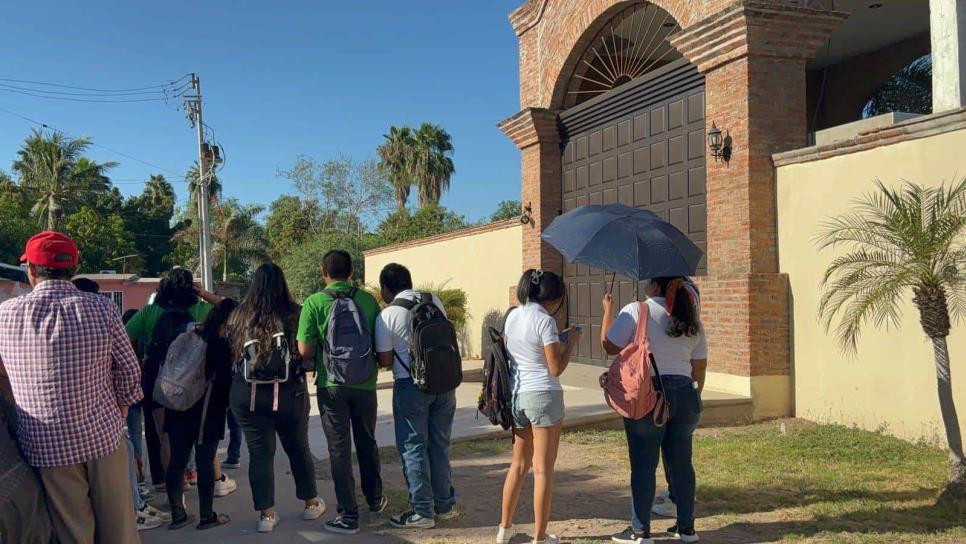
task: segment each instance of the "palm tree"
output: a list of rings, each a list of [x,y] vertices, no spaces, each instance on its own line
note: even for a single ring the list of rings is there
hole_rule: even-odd
[[[383,135],[386,141],[376,149],[380,159],[379,167],[389,179],[394,188],[397,211],[404,211],[413,183],[413,179],[410,174],[409,162],[413,154],[415,144],[412,129],[406,126],[400,128],[391,125],[389,134]]]
[[[901,303],[911,290],[912,301],[918,310],[922,329],[932,342],[940,408],[950,453],[950,483],[946,490],[955,496],[966,495],[966,461],[958,418],[952,392],[949,355],[946,338],[951,329],[951,316],[957,319],[966,317],[966,179],[949,187],[926,188],[907,182],[901,188],[891,189],[876,180],[878,190],[857,201],[855,211],[826,221],[816,241],[821,250],[847,244],[852,251],[834,259],[822,279],[823,292],[819,309],[827,331],[837,318],[836,336],[844,350],[854,355],[861,327],[870,322],[876,326],[899,326]]]
[[[189,198],[194,209],[196,209],[197,197],[200,179],[198,161],[195,162],[186,174],[186,178],[188,185]],[[206,178],[208,186],[209,200],[209,205],[214,205],[220,200],[222,188],[219,178],[213,172],[209,172]]]
[[[71,139],[58,132],[53,132],[49,136],[39,130],[34,130],[17,153],[17,157],[12,168],[19,174],[21,186],[31,194],[34,204],[31,211],[35,218],[49,230],[55,230],[60,224],[60,220],[67,208],[73,208],[78,203],[89,198],[91,193],[85,191],[106,190],[110,184],[103,172],[116,164],[110,163],[99,164],[81,157],[90,144],[90,140],[86,138]]]
[[[927,114],[932,112],[932,70],[931,55],[925,55],[903,68],[884,83],[870,98],[863,111],[864,117],[869,117],[886,113],[895,112]]]
[[[215,244],[212,249],[213,259],[222,261],[223,275],[222,281],[228,281],[229,263],[231,259],[240,259],[252,268],[268,258],[268,243],[264,234],[264,229],[255,217],[265,209],[259,205],[242,205],[235,199],[229,199],[216,206],[214,213],[214,227],[212,235]]]
[[[439,126],[428,123],[423,123],[413,136],[414,142],[414,150],[409,163],[410,176],[415,180],[419,195],[419,202],[421,207],[438,204],[443,192],[449,189],[451,178],[455,171],[454,164],[451,155],[453,147],[450,135]]]

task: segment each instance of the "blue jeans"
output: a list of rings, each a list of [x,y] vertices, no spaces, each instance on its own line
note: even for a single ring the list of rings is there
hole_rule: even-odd
[[[393,404],[396,444],[402,458],[403,470],[409,492],[409,503],[417,514],[429,518],[451,511],[455,503],[455,491],[451,479],[451,469],[448,451],[456,404],[455,390],[444,394],[436,395],[427,394],[418,389],[411,379],[401,379],[394,382]]]
[[[668,487],[669,499],[673,504],[675,501],[671,479],[668,469],[666,451],[666,445],[662,443],[662,459],[664,459],[663,465],[665,480]],[[635,531],[642,532],[644,531],[644,526],[637,515],[634,506],[634,502],[633,489],[632,491],[630,504],[631,516],[631,523],[632,527]]]
[[[132,443],[133,451],[136,458],[143,459],[143,437],[144,431],[143,410],[141,404],[137,404],[130,406],[126,420],[127,429],[129,438]]]
[[[232,461],[237,462],[240,458],[240,453],[242,441],[243,439],[241,427],[235,419],[232,410],[227,410],[227,424],[229,431],[229,443],[227,449],[226,461]]]
[[[693,388],[689,376],[666,376],[664,382],[670,408],[669,419],[664,427],[656,427],[651,415],[638,420],[624,419],[624,423],[631,463],[631,480],[634,518],[632,522],[636,530],[649,532],[651,509],[655,495],[657,466],[663,449],[669,478],[674,491],[678,517],[676,522],[680,528],[694,528],[695,475],[692,462],[692,439],[703,408],[698,391]]]
[[[141,496],[138,488],[137,473],[135,462],[135,448],[132,441],[129,437],[125,439],[126,446],[127,446],[129,465],[129,477],[134,505],[136,510],[140,510],[144,507],[145,503]]]

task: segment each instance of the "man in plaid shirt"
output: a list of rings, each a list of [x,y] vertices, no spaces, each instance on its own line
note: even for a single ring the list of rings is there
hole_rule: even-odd
[[[21,261],[27,262],[32,293],[0,303],[0,358],[8,376],[17,408],[19,444],[28,463],[37,468],[48,495],[55,531],[62,543],[139,543],[128,475],[127,451],[122,441],[127,408],[141,398],[139,364],[113,303],[105,297],[79,291],[69,281],[78,264],[78,246],[64,234],[47,230],[30,238]]]

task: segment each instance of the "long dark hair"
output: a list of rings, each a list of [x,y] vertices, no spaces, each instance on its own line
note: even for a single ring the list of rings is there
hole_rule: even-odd
[[[244,344],[249,340],[258,340],[259,344],[257,357],[262,358],[267,357],[272,348],[272,335],[280,331],[291,335],[297,327],[300,308],[292,299],[282,268],[270,262],[260,265],[254,272],[245,298],[232,314],[229,324],[232,341],[232,351],[235,358],[240,358],[244,352]],[[279,330],[280,325],[284,331]]]
[[[168,272],[160,282],[154,304],[167,308],[188,308],[197,302],[197,295],[194,289],[193,276],[189,270],[182,268],[174,268]]]
[[[673,288],[673,305],[670,312],[670,318],[666,333],[671,337],[677,337],[684,336],[689,337],[696,336],[700,331],[702,326],[695,301],[686,286],[687,279],[683,277],[660,277],[651,279],[659,288],[659,294],[667,299],[671,296],[667,291]]]
[[[229,319],[232,313],[238,305],[234,299],[230,298],[225,298],[213,307],[206,317],[201,326],[201,334],[209,344],[219,338],[221,328]]]

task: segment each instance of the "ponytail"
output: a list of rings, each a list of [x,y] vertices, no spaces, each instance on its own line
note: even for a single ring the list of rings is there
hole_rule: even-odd
[[[556,273],[539,269],[529,269],[522,274],[517,289],[517,299],[522,305],[531,302],[542,303],[557,300],[563,297],[565,293],[565,288],[562,279]]]
[[[683,277],[662,277],[652,280],[659,286],[661,294],[665,297],[665,312],[670,318],[666,333],[671,337],[678,337],[682,336],[691,337],[696,336],[700,331],[702,327],[698,313],[696,292],[688,286]]]

